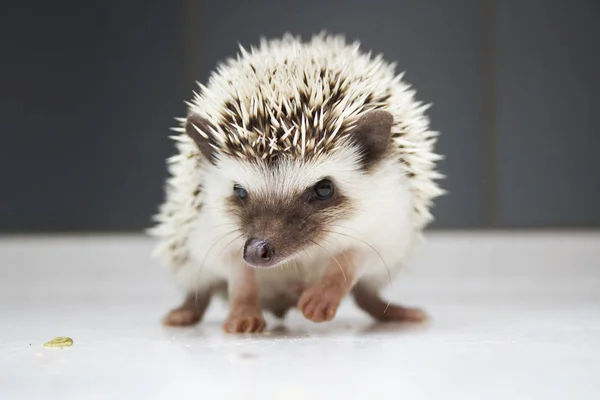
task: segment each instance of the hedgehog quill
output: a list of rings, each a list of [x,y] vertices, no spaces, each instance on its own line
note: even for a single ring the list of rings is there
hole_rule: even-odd
[[[414,91],[395,70],[395,65],[361,50],[359,42],[348,43],[343,36],[322,34],[305,41],[289,34],[277,39],[262,39],[258,47],[240,48],[238,55],[218,65],[206,84],[200,84],[174,137],[177,153],[167,161],[170,175],[165,185],[166,196],[149,231],[158,241],[153,255],[173,273],[174,281],[184,295],[183,303],[164,316],[164,325],[183,326],[198,324],[214,295],[227,300],[230,309],[222,327],[229,333],[261,332],[265,327],[264,311],[282,319],[291,308],[298,308],[306,319],[316,322],[331,321],[345,298],[352,297],[356,305],[374,319],[382,321],[421,321],[425,314],[419,309],[389,303],[379,293],[395,277],[410,253],[421,241],[424,229],[433,219],[431,209],[434,199],[444,193],[436,181],[444,177],[435,168],[441,156],[433,152],[438,133],[429,129],[428,106],[416,100]]]

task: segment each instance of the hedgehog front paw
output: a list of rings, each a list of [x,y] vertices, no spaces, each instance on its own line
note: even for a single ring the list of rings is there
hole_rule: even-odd
[[[254,307],[240,307],[232,310],[229,315],[223,326],[224,331],[228,333],[255,333],[262,332],[266,325],[264,318],[261,311]]]
[[[306,318],[314,322],[323,322],[332,320],[335,316],[338,309],[341,303],[342,296],[334,290],[327,290],[318,286],[307,289],[308,290],[304,291],[298,302],[298,307]]]

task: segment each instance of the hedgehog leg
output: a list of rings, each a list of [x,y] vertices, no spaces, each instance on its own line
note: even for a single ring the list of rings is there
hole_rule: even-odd
[[[341,303],[343,298],[348,294],[354,284],[357,271],[349,260],[352,260],[351,254],[343,254],[343,256],[333,260],[320,279],[314,284],[306,288],[302,293],[298,302],[298,307],[302,312],[304,317],[314,322],[323,322],[333,320]]]
[[[228,287],[230,302],[230,307],[229,314],[223,326],[224,331],[228,333],[253,333],[263,331],[266,325],[260,305],[258,284],[256,282],[254,270],[244,265],[228,282]]]
[[[363,286],[358,285],[353,294],[356,305],[376,320],[382,322],[424,322],[427,318],[427,314],[422,310],[418,308],[412,308],[390,303],[384,301],[376,291]]]
[[[200,322],[210,302],[211,296],[210,290],[205,292],[193,293],[188,294],[184,302],[178,307],[171,310],[164,318],[162,323],[166,326],[191,326]]]

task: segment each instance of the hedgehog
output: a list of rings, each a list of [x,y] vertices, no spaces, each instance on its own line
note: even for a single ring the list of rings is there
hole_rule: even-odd
[[[173,129],[176,154],[169,159],[164,199],[148,231],[157,241],[153,256],[172,273],[174,284],[182,293],[183,303],[166,314],[163,321],[167,326],[190,326],[200,322],[213,297],[221,297],[229,307],[222,328],[229,333],[262,332],[265,328],[265,311],[281,319],[294,307],[307,319],[316,323],[333,320],[344,299],[352,297],[356,306],[377,321],[422,321],[427,315],[420,309],[391,303],[383,298],[380,291],[391,284],[411,253],[422,241],[424,228],[433,220],[431,210],[435,198],[445,193],[436,181],[443,177],[435,168],[441,157],[433,151],[439,134],[429,128],[428,105],[416,100],[416,91],[395,72],[396,64],[362,50],[360,42],[348,42],[343,35],[318,34],[305,41],[288,33],[276,39],[261,38],[258,46],[240,47],[236,57],[220,62],[204,84],[197,82],[199,89],[187,103],[187,115]]]

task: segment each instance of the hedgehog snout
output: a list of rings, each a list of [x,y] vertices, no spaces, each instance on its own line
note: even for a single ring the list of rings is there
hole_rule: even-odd
[[[259,267],[262,266],[268,266],[274,256],[275,250],[270,243],[263,239],[256,238],[252,238],[247,240],[244,246],[243,255],[244,260],[250,265]]]

